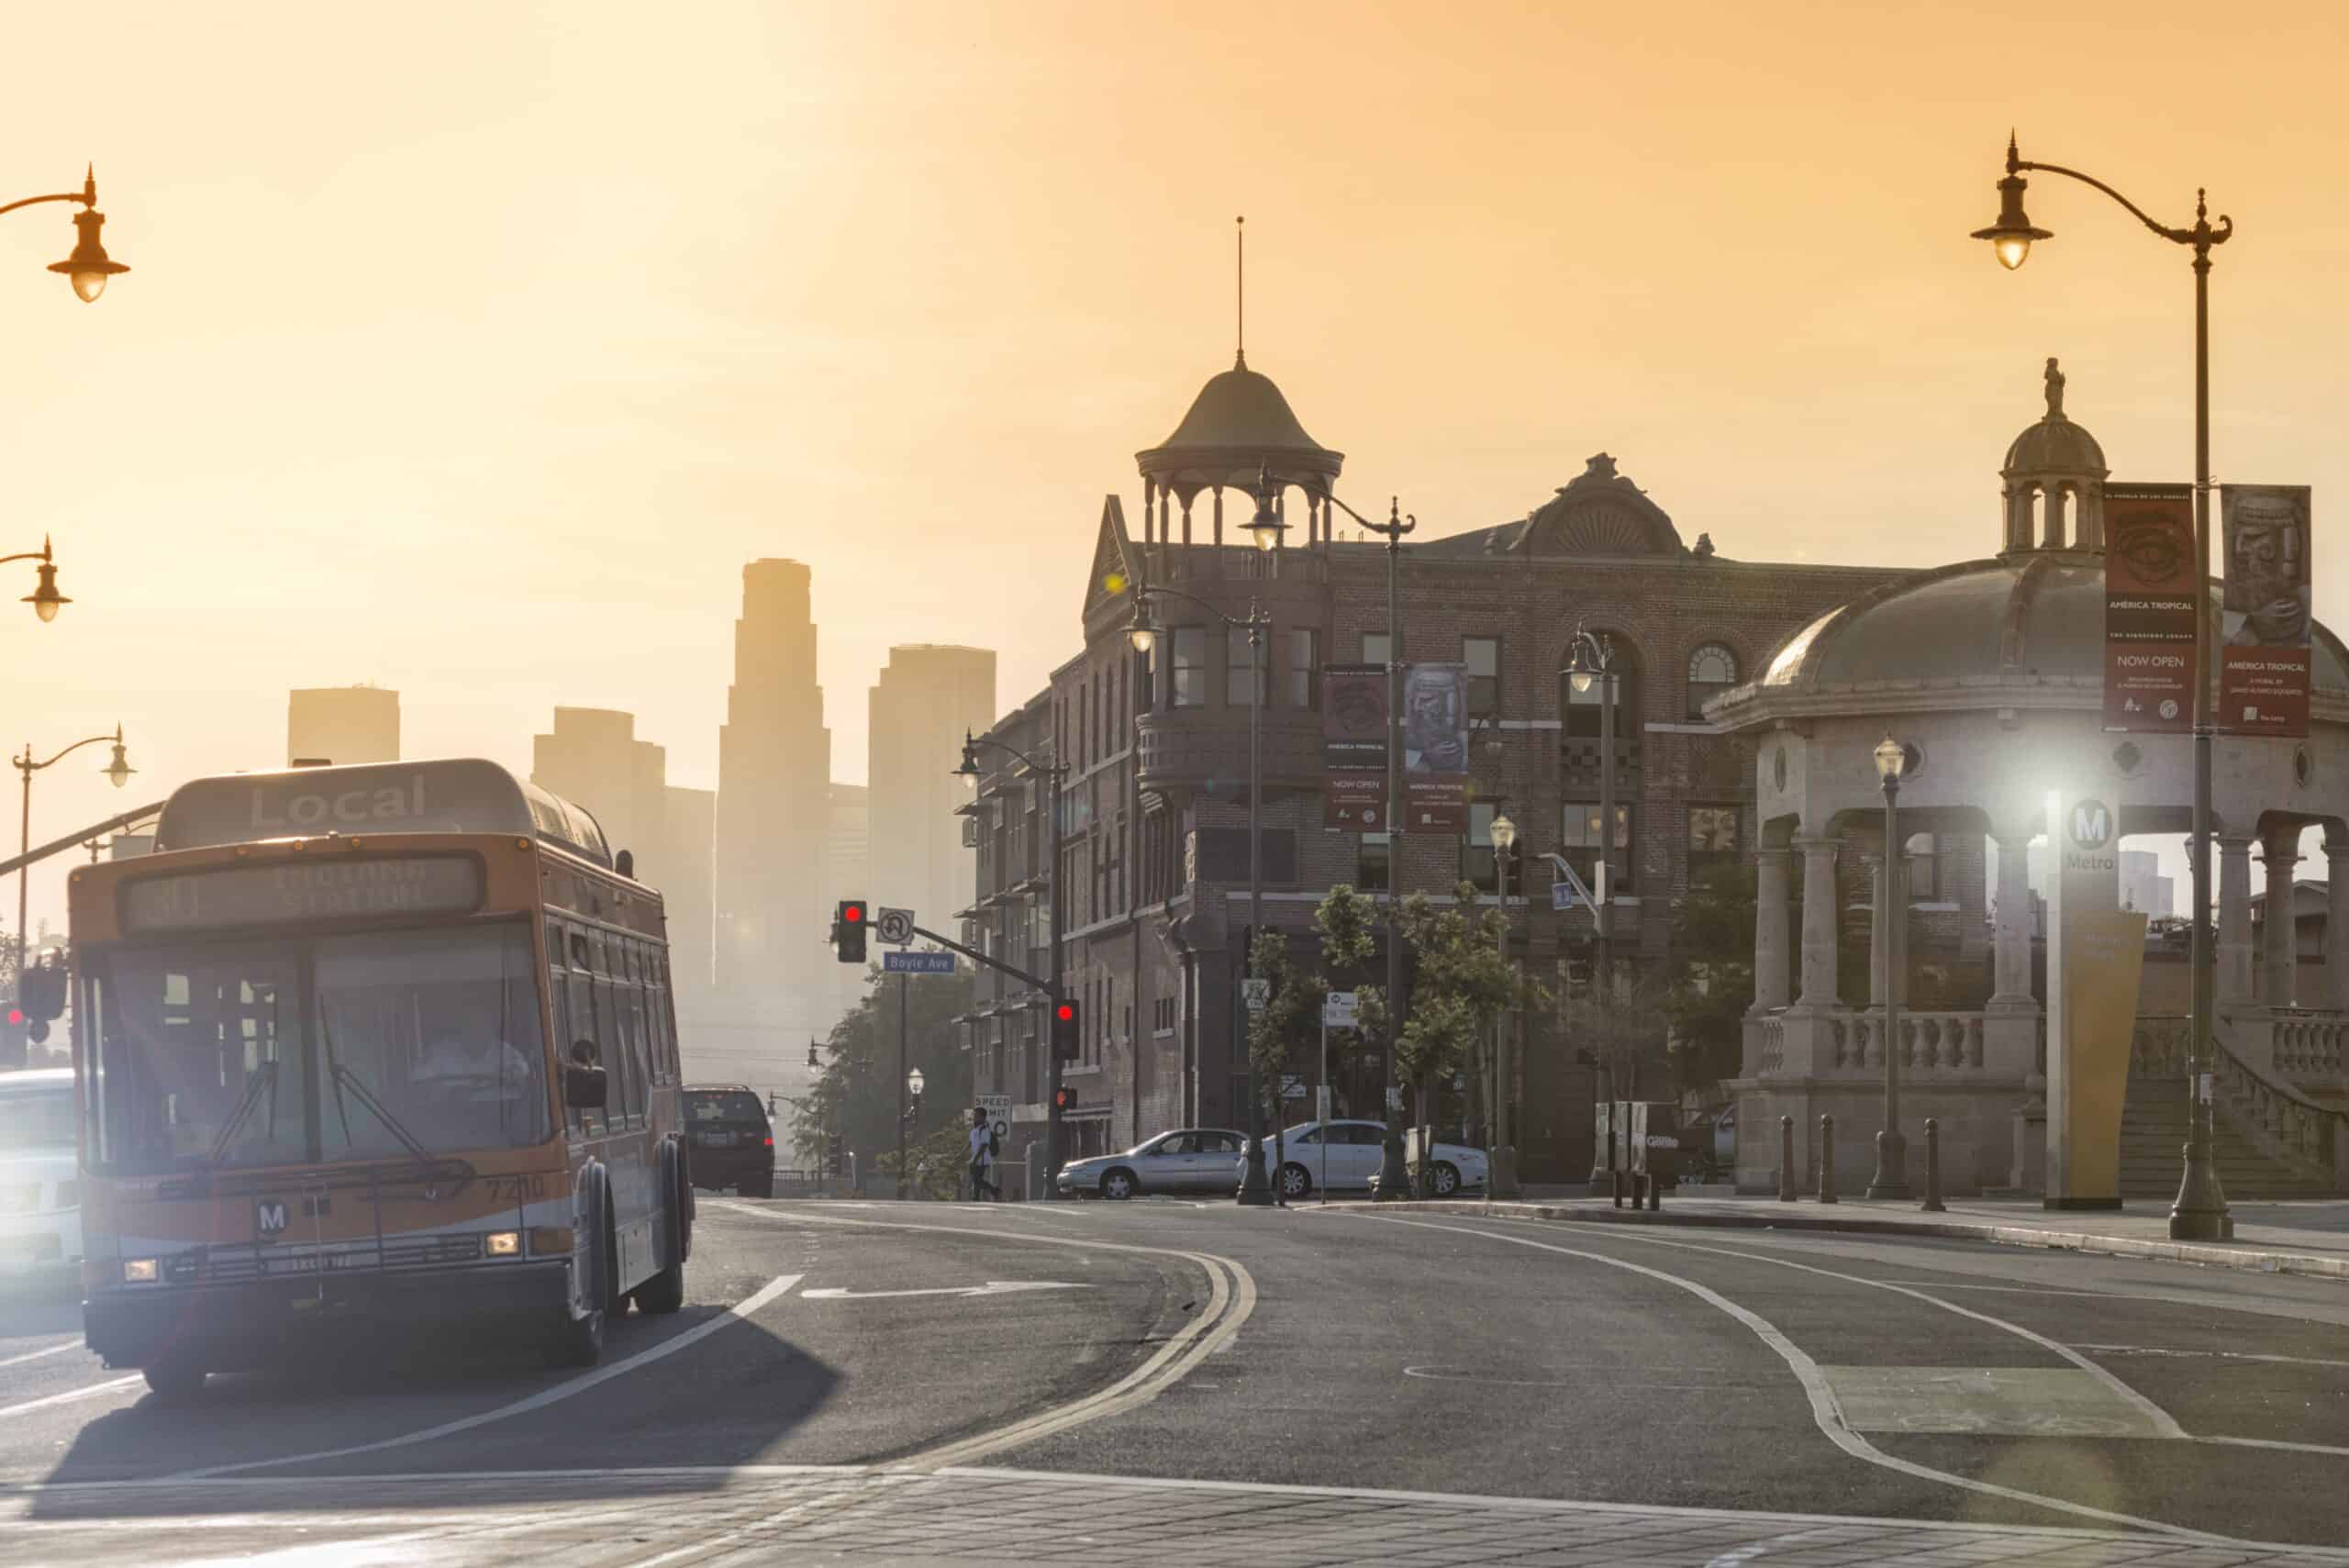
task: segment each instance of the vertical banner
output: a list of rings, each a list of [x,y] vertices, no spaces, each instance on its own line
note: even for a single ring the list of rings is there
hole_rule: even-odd
[[[2305,738],[2309,732],[2311,656],[2310,489],[2307,486],[2229,484],[2221,486],[2224,559],[2222,639],[2218,728],[2235,734]]]
[[[2189,733],[2192,726],[2198,573],[2190,485],[2108,484],[2105,489],[2106,539],[2104,729],[2138,733]]]
[[[1321,671],[1324,720],[1325,823],[1326,828],[1377,832],[1387,830],[1386,802],[1388,728],[1387,670],[1384,664],[1326,664]]]
[[[1406,668],[1403,696],[1405,809],[1404,832],[1464,835],[1468,829],[1469,672],[1465,662],[1412,664]]]

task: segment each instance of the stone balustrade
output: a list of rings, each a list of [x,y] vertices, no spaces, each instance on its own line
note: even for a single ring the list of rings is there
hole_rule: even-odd
[[[2291,1086],[2258,1071],[2221,1043],[2217,1052],[2216,1090],[2225,1103],[2228,1122],[2246,1134],[2264,1153],[2330,1175],[2335,1187],[2349,1188],[2349,1116],[2307,1098]]]
[[[2278,1073],[2298,1088],[2319,1094],[2349,1094],[2349,1074],[2344,1074],[2344,1051],[2349,1049],[2349,1013],[2277,1010],[2273,1017],[2272,1060]]]
[[[1983,1066],[1983,1014],[1977,1013],[1903,1012],[1898,1021],[1902,1070],[1920,1073],[1976,1071]],[[1879,1012],[1852,1012],[1833,1015],[1831,1021],[1837,1069],[1881,1069],[1885,1060],[1885,1018]]]
[[[2132,1078],[2181,1079],[2188,1075],[2192,1044],[2190,1019],[2183,1015],[2142,1015],[2135,1020],[2131,1045],[2130,1072]]]
[[[1786,1026],[1783,1018],[1774,1014],[1755,1019],[1754,1026],[1759,1037],[1756,1057],[1756,1071],[1762,1076],[1774,1076],[1784,1071],[1786,1048]]]

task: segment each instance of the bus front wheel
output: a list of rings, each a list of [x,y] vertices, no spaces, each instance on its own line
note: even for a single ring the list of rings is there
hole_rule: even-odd
[[[173,1359],[142,1368],[146,1383],[158,1398],[166,1403],[177,1404],[190,1402],[199,1396],[205,1385],[207,1374],[202,1368]]]

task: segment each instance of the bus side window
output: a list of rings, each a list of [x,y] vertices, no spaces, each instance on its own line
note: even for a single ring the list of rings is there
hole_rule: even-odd
[[[564,929],[550,921],[545,931],[548,958],[548,1033],[553,1041],[558,1061],[568,1061],[570,1042],[575,1038],[570,1031],[568,1000],[564,958],[566,944]],[[580,1112],[565,1104],[563,1113],[569,1128],[575,1132],[580,1129]],[[562,1077],[558,1070],[555,1082],[559,1088]]]
[[[658,1054],[647,1028],[647,985],[641,942],[633,938],[622,939],[626,967],[626,1010],[634,1066],[647,1092],[640,1095],[640,1110],[650,1110],[650,1086],[660,1081]]]
[[[604,1043],[594,1006],[591,977],[586,972],[589,951],[586,936],[574,930],[567,934],[573,960],[565,980],[568,995],[567,1019],[569,1034],[561,1054],[567,1061],[573,1047],[581,1039],[596,1043],[597,1063],[608,1067],[608,1052]],[[591,1135],[601,1131],[608,1117],[609,1101],[605,1109],[578,1112],[584,1130]]]
[[[664,949],[660,957],[661,1018],[669,1069],[674,1080],[682,1081],[681,1050],[676,1028],[674,990],[668,953]]]
[[[631,1071],[622,1016],[615,987],[617,944],[615,939],[604,932],[592,932],[588,938],[596,969],[593,984],[597,1028],[596,1038],[609,1078],[610,1089],[607,1123],[624,1126],[626,1117],[640,1108],[641,1090]]]

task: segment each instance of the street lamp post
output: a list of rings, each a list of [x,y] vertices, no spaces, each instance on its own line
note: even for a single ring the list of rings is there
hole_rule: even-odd
[[[29,560],[39,561],[39,585],[33,594],[24,596],[21,602],[32,605],[39,618],[44,623],[54,621],[60,607],[72,601],[58,592],[55,584],[56,570],[50,539],[45,536],[42,550],[0,556],[0,564]]]
[[[22,803],[20,821],[20,854],[29,854],[29,800],[33,775],[83,747],[110,741],[113,749],[108,765],[100,772],[116,788],[122,788],[136,770],[128,763],[120,724],[116,731],[86,738],[68,746],[45,760],[35,762],[29,741],[21,755],[11,759],[22,777]],[[28,952],[28,865],[18,867],[19,895],[16,956],[19,987]]]
[[[2231,1239],[2234,1231],[2212,1151],[2211,1103],[2202,1091],[2205,1075],[2214,1071],[2212,941],[2209,855],[2211,829],[2214,661],[2208,600],[2210,558],[2208,285],[2211,248],[2228,241],[2234,230],[2231,217],[2221,214],[2215,228],[2208,219],[2206,193],[2199,190],[2195,223],[2189,228],[2160,224],[2108,184],[2074,169],[2021,160],[2010,135],[1998,221],[1972,236],[1991,242],[2001,263],[2010,271],[2023,264],[2033,242],[2052,235],[2032,226],[2023,210],[2024,170],[2062,174],[2104,192],[2160,238],[2192,249],[2195,283],[2195,549],[2201,602],[2196,618],[2196,677],[2193,705],[2194,782],[2192,817],[2189,1041],[2194,1093],[2189,1095],[2189,1124],[2181,1184],[2171,1211],[2169,1231],[2172,1239],[2205,1240]]]
[[[982,747],[1003,752],[1046,778],[1048,785],[1049,897],[1050,950],[1044,1037],[1046,1068],[1045,1104],[1045,1177],[1042,1201],[1053,1200],[1062,1144],[1061,1062],[1052,1022],[1065,994],[1063,935],[1064,917],[1063,863],[1063,794],[1067,768],[1058,761],[1045,764],[1006,742],[974,737],[967,729],[961,765],[953,773],[974,789],[982,775],[975,757]]]
[[[1595,682],[1600,688],[1601,703],[1598,851],[1595,863],[1594,925],[1598,961],[1594,989],[1602,1013],[1611,1007],[1613,983],[1612,914],[1615,886],[1611,867],[1616,832],[1614,743],[1618,676],[1612,662],[1611,641],[1602,634],[1593,634],[1578,622],[1570,642],[1569,681],[1575,694],[1586,695]],[[1601,1043],[1609,1058],[1609,1129],[1608,1169],[1610,1184],[1620,1183],[1615,1158],[1612,1044]]]
[[[1513,1131],[1513,1028],[1517,1018],[1513,1007],[1505,1012],[1497,1026],[1494,1052],[1492,1139],[1494,1144],[1488,1186],[1494,1198],[1515,1198],[1519,1194]],[[1510,931],[1508,922],[1508,864],[1517,838],[1517,825],[1504,813],[1496,815],[1488,828],[1495,856],[1497,895],[1501,923],[1497,944],[1504,967],[1510,962]]]
[[[1386,541],[1387,617],[1387,772],[1386,807],[1388,843],[1386,973],[1386,1000],[1387,1027],[1384,1049],[1384,1093],[1387,1095],[1381,1167],[1373,1190],[1376,1201],[1392,1201],[1407,1195],[1408,1181],[1395,1077],[1395,1040],[1402,1023],[1402,940],[1400,932],[1403,738],[1402,715],[1403,622],[1398,595],[1403,537],[1416,529],[1416,517],[1399,514],[1399,497],[1390,496],[1390,516],[1384,523],[1369,520],[1323,485],[1316,495]],[[1260,524],[1270,511],[1270,491],[1284,480],[1265,467],[1259,473],[1257,520]]]
[[[1147,652],[1154,644],[1158,630],[1145,615],[1145,605],[1153,596],[1183,599],[1212,615],[1228,628],[1245,628],[1249,648],[1249,928],[1252,934],[1262,924],[1261,805],[1263,796],[1261,722],[1267,684],[1263,649],[1270,617],[1252,602],[1245,619],[1237,620],[1198,597],[1174,589],[1137,584],[1134,588],[1134,606],[1129,638],[1137,651]],[[1236,1200],[1244,1207],[1270,1206],[1275,1200],[1264,1162],[1262,1116],[1263,1095],[1253,1050],[1247,1050],[1249,1096],[1248,1152]],[[1267,497],[1260,493],[1257,514],[1248,526],[1262,549],[1276,548],[1283,525]],[[1252,953],[1243,953],[1243,975],[1252,963]],[[1243,1050],[1247,1047],[1244,1031],[1235,1028]]]
[[[45,203],[66,202],[82,204],[83,210],[72,217],[78,240],[67,259],[49,265],[48,271],[66,276],[76,295],[86,303],[94,303],[101,296],[110,277],[128,272],[129,268],[109,258],[99,237],[106,217],[95,209],[96,190],[93,165],[87,172],[83,190],[30,196],[0,206],[0,215]]]
[[[1905,1178],[1905,1140],[1900,1130],[1899,1100],[1900,1046],[1898,993],[1903,970],[1896,962],[1902,951],[1906,921],[1905,879],[1898,819],[1898,793],[1908,762],[1907,748],[1887,734],[1872,753],[1884,795],[1884,855],[1881,890],[1883,951],[1879,956],[1884,994],[1884,1124],[1876,1138],[1876,1169],[1866,1193],[1871,1199],[1904,1199],[1910,1195]]]

